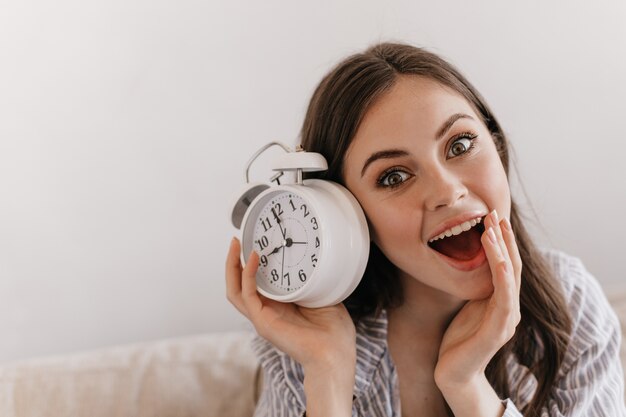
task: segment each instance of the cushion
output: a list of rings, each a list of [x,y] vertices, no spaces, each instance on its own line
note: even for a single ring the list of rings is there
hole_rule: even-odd
[[[207,335],[110,348],[78,354],[25,361],[0,367],[0,416],[83,416],[98,417],[125,416],[212,416],[231,417],[252,416],[255,402],[255,381],[257,377],[258,365],[250,346],[252,332],[233,332]]]

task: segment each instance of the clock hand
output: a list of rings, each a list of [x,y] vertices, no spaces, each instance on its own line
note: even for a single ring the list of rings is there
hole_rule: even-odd
[[[294,241],[290,238],[287,238],[285,242],[285,246],[287,247],[291,247],[294,244],[308,244],[308,242],[298,242]]]
[[[269,256],[276,253],[282,248],[285,246],[281,244],[281,245],[275,248],[269,253],[265,256]]]
[[[285,238],[286,234],[286,230],[283,228],[282,223],[282,222],[275,211],[273,207],[271,210],[280,228],[283,239]]]
[[[282,255],[281,270],[281,286],[283,285],[284,275],[283,276],[284,268],[284,264],[285,248],[283,247]]]

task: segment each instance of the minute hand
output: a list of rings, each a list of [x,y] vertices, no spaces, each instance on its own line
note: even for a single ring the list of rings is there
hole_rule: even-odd
[[[283,238],[284,240],[286,235],[286,231],[282,226],[282,222],[277,214],[274,209],[273,207],[271,210],[279,226]]]
[[[302,242],[294,241],[290,238],[287,238],[285,242],[285,246],[288,247],[292,246],[294,244],[308,244],[308,242]]]

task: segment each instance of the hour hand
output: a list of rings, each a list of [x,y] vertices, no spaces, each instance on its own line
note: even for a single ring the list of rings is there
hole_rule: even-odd
[[[269,253],[266,255],[269,256],[278,252],[283,246],[282,243],[281,245],[275,248]]]

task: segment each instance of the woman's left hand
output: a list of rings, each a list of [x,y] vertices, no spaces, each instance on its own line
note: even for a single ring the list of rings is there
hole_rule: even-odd
[[[522,264],[515,238],[507,218],[499,222],[495,211],[485,218],[485,231],[481,239],[491,271],[494,290],[490,297],[482,300],[469,300],[454,318],[446,330],[440,346],[438,362],[435,371],[435,380],[446,397],[446,392],[454,392],[478,381],[483,385],[486,381],[484,373],[488,363],[502,346],[511,339],[520,320],[519,292],[520,288]]]

